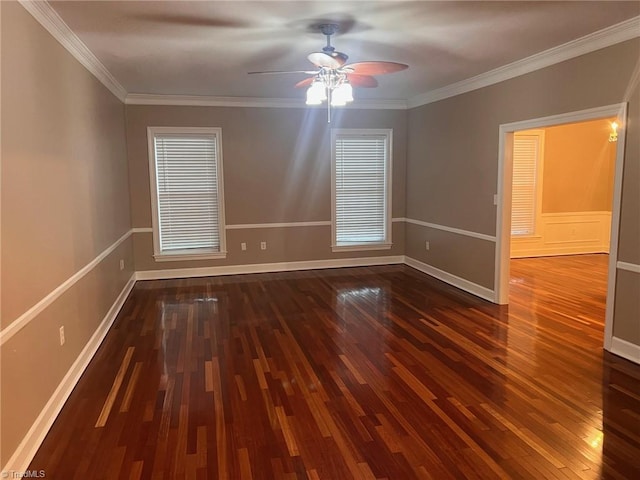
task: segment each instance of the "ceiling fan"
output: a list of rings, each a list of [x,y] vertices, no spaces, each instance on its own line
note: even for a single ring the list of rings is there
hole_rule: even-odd
[[[327,100],[328,123],[331,118],[331,107],[343,106],[352,101],[353,97],[352,87],[374,88],[379,85],[374,75],[379,75],[393,73],[407,69],[408,65],[394,62],[380,61],[369,61],[347,64],[348,55],[335,50],[331,43],[331,38],[338,30],[338,25],[334,23],[324,23],[316,26],[320,32],[326,36],[326,45],[321,52],[312,52],[306,58],[319,69],[315,70],[269,71],[247,72],[251,74],[283,74],[302,73],[312,76],[296,83],[295,88],[308,87],[306,101],[307,105],[318,105]]]

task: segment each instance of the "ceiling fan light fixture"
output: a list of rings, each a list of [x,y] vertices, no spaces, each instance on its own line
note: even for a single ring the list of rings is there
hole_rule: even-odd
[[[332,100],[335,101],[337,100],[341,105],[354,101],[353,94],[353,89],[350,83],[346,81],[341,84],[333,91],[332,96]]]
[[[318,69],[310,71],[299,70],[285,71],[268,71],[248,72],[252,74],[281,74],[304,73],[312,76],[298,82],[296,88],[308,87],[306,94],[306,105],[318,106],[327,100],[327,122],[331,122],[331,107],[344,106],[354,100],[352,87],[375,88],[379,84],[372,75],[393,73],[406,69],[408,65],[394,62],[380,61],[369,61],[346,64],[348,57],[345,53],[339,52],[331,45],[331,36],[337,32],[339,25],[332,23],[322,23],[314,26],[327,37],[327,43],[321,52],[311,52],[306,58]]]
[[[306,105],[319,105],[327,99],[326,91],[326,87],[322,82],[318,81],[314,81],[308,89],[306,96]]]

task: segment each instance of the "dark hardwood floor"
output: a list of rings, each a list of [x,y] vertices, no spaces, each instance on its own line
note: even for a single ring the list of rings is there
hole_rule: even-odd
[[[31,469],[42,470],[52,479],[382,479],[513,478],[517,479],[640,478],[640,367],[602,351],[607,257],[595,255],[512,261],[511,306],[501,308],[445,285],[406,266],[395,266],[161,281],[139,282],[32,462]]]

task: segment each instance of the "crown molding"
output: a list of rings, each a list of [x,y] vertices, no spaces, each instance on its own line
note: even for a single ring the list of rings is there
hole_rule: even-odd
[[[241,107],[264,108],[305,108],[326,109],[326,105],[314,106],[309,106],[305,104],[303,99],[287,98],[234,97],[212,96],[134,94],[128,94],[125,99],[125,103],[129,105],[151,105],[174,106],[196,106],[219,107]],[[346,106],[336,108],[359,109],[382,109],[407,110],[407,104],[405,100],[380,100],[356,99],[353,103]]]
[[[559,63],[640,36],[640,15],[630,19],[536,54],[464,80],[412,97],[407,100],[375,100],[361,99],[345,107],[349,109],[383,109],[404,110],[414,108],[485,87]],[[156,105],[279,108],[327,108],[324,106],[306,106],[301,99],[283,98],[236,97],[179,95],[127,94],[126,90],[70,28],[46,0],[17,0],[25,9],[88,70],[118,98],[126,104],[135,105]]]
[[[413,97],[407,100],[408,108],[414,108],[485,87],[553,65],[603,48],[635,38],[640,36],[640,15],[574,40],[478,75]]]
[[[20,4],[73,56],[109,90],[119,99],[124,102],[127,93],[125,89],[62,19],[46,0],[19,0]]]

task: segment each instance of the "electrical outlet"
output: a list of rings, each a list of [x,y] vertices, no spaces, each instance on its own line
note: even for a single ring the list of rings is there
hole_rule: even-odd
[[[242,242],[241,245],[241,249],[242,251],[246,251],[247,250],[247,246],[246,242]]]
[[[61,347],[65,342],[65,335],[64,326],[60,326],[59,331],[59,337]]]
[[[425,248],[427,251],[430,250],[430,243],[429,241],[425,241]]]
[[[124,270],[125,264],[123,259],[120,259],[119,264],[119,266],[121,271]]]
[[[261,251],[262,250],[266,250],[267,248],[267,243],[266,241],[262,241],[260,244]]]

